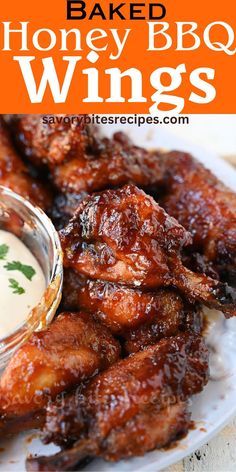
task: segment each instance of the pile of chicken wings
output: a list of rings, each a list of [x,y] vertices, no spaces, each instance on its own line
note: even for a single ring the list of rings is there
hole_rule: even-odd
[[[190,155],[182,152],[149,151],[134,145],[124,133],[117,133],[110,139],[102,137],[97,130],[71,119],[45,125],[41,115],[3,115],[0,119],[0,184],[10,188],[44,210],[49,215],[59,232],[64,256],[64,279],[62,303],[54,320],[49,327],[32,335],[13,356],[0,379],[0,436],[11,435],[23,430],[39,427],[43,443],[54,442],[62,449],[54,456],[28,457],[25,463],[28,471],[58,471],[75,470],[96,456],[111,461],[141,455],[153,449],[167,446],[187,433],[191,423],[189,399],[204,388],[209,378],[208,352],[203,335],[202,305],[220,310],[228,317],[236,315],[236,194],[223,185],[212,173]]]

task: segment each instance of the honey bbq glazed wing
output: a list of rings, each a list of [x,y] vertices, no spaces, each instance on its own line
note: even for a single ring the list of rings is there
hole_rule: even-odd
[[[172,336],[176,334],[180,331],[190,330],[198,333],[201,331],[202,323],[201,311],[199,305],[187,303],[176,290],[170,289],[158,289],[155,291],[144,291],[140,289],[128,287],[120,284],[98,280],[91,280],[77,273],[71,269],[66,269],[64,273],[63,296],[63,308],[67,310],[81,309],[92,313],[95,318],[108,327],[113,334],[119,335],[124,342],[125,352],[129,353],[138,351],[148,345],[155,344],[162,338]]]
[[[175,217],[193,236],[193,244],[192,251],[198,251],[204,256],[205,260],[213,264],[219,274],[230,282],[236,285],[236,193],[227,188],[222,182],[199,162],[189,154],[181,152],[171,152],[162,155],[160,158],[160,164],[162,168],[164,196],[161,200],[161,203],[169,214]]]
[[[27,168],[14,148],[7,128],[1,116],[0,117],[0,184],[7,187],[28,200],[35,205],[37,205],[44,210],[47,210],[51,204],[51,196],[46,186],[31,176]]]
[[[30,339],[17,350],[0,378],[0,434],[13,433],[36,426],[42,423],[46,406],[49,400],[53,399],[62,392],[68,391],[77,386],[82,382],[96,374],[100,370],[105,369],[119,358],[120,352],[119,344],[112,336],[106,328],[94,321],[90,315],[82,313],[64,313],[58,316],[47,329],[31,335]]]
[[[184,334],[183,335],[161,340],[158,344],[118,362],[104,373],[97,375],[85,389],[83,393],[83,399],[76,402],[76,398],[71,396],[61,404],[56,404],[49,407],[46,426],[46,442],[53,440],[60,444],[67,440],[79,438],[72,447],[54,456],[33,458],[27,460],[27,471],[60,470],[72,470],[83,458],[98,456],[112,461],[137,455],[142,455],[149,450],[166,445],[180,434],[187,431],[189,424],[189,418],[186,400],[192,395],[201,391],[204,387],[208,379],[208,352],[201,337]]]
[[[16,140],[20,149],[31,162],[37,166],[47,165],[52,168],[73,157],[83,158],[85,152],[90,149],[93,143],[93,137],[89,132],[89,128],[84,123],[84,119],[85,115],[54,115],[53,124],[49,121],[45,124],[43,118],[46,115],[34,114],[28,114],[26,115],[11,115],[10,120],[10,124],[14,132]]]
[[[219,273],[221,277],[235,284],[236,278],[236,194],[223,185],[216,177],[199,162],[190,155],[182,152],[176,152],[164,153],[157,150],[151,152],[133,145],[124,133],[116,133],[112,139],[91,136],[93,132],[89,127],[73,124],[61,124],[43,125],[42,115],[17,115],[12,118],[11,123],[21,147],[27,156],[36,164],[44,162],[50,167],[51,177],[54,184],[70,203],[74,201],[71,208],[64,202],[67,212],[76,207],[76,196],[82,192],[92,192],[109,188],[120,187],[128,183],[132,183],[158,198],[169,214],[173,216],[192,234],[194,244],[190,250],[202,254],[203,260],[199,267],[202,273],[206,271],[210,273],[211,267]],[[72,115],[56,115],[62,119],[66,116],[72,118]],[[68,198],[67,194],[72,194],[73,198]]]
[[[78,115],[78,120],[73,121],[73,115],[55,115],[61,123],[43,124],[43,115],[13,115],[11,123],[20,148],[31,161],[37,165],[46,164],[50,169],[52,181],[63,194],[77,194],[83,192],[91,192],[121,186],[127,183],[134,183],[142,188],[151,187],[160,180],[160,165],[158,159],[158,151],[150,152],[142,148],[133,145],[124,133],[116,133],[112,139],[98,137],[93,128],[84,124],[85,115]],[[65,123],[64,118],[71,120]]]
[[[192,241],[191,235],[173,218],[168,215],[152,198],[133,185],[128,185],[120,189],[107,191],[87,197],[81,204],[65,229],[59,231],[64,255],[64,267],[70,267],[92,279],[99,279],[123,284],[132,287],[140,287],[148,289],[163,287],[176,287],[190,299],[198,300],[208,306],[221,310],[227,314],[232,315],[236,314],[236,292],[227,285],[202,274],[195,273],[184,267],[181,258],[181,250]]]

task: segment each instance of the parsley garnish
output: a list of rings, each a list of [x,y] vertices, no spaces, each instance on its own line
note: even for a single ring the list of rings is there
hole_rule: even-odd
[[[7,244],[4,244],[0,245],[0,260],[4,260],[9,250],[9,246],[5,245]]]
[[[13,294],[17,294],[21,295],[21,294],[25,293],[25,292],[24,288],[20,286],[18,282],[14,279],[9,279],[9,283],[10,283],[9,287],[13,289]]]
[[[14,271],[12,270],[20,271],[27,279],[31,281],[36,272],[32,266],[22,264],[21,262],[17,261],[13,261],[11,262],[7,262],[7,264],[3,267],[5,268],[9,271]]]

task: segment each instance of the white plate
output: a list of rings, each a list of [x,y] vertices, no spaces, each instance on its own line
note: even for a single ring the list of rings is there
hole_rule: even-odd
[[[191,407],[192,417],[195,422],[195,429],[191,430],[188,435],[173,448],[166,451],[155,451],[147,454],[143,457],[112,464],[99,460],[95,460],[85,468],[86,471],[121,472],[156,472],[178,461],[191,453],[205,443],[222,428],[236,413],[236,319],[225,320],[221,314],[211,311],[208,315],[211,319],[211,329],[208,337],[209,343],[215,347],[217,353],[211,356],[211,380],[203,392],[193,398]],[[194,145],[171,133],[171,127],[149,126],[138,127],[129,126],[128,131],[135,143],[150,147],[162,147],[172,149],[181,149],[191,152],[208,167],[212,169],[221,179],[233,189],[236,190],[236,173],[233,168],[212,153],[200,147]],[[55,452],[57,448],[53,446],[43,446],[39,439],[32,439],[32,435],[25,434],[10,441],[6,441],[0,445],[4,449],[0,454],[0,472],[15,471],[19,472],[25,470],[24,463],[27,453],[48,454]],[[106,134],[110,134],[118,128],[110,126],[104,129]],[[189,129],[186,125],[186,136]],[[123,125],[122,130],[126,130]]]

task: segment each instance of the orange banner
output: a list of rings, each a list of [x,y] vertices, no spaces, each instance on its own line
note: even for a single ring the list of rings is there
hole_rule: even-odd
[[[200,0],[193,2],[188,0],[138,1],[121,2],[115,1],[42,0],[38,1],[26,0],[1,1],[0,40],[0,64],[1,76],[0,99],[1,113],[146,113],[159,114],[163,111],[174,113],[236,113],[235,68],[236,41],[235,36],[235,2],[231,0],[220,2]]]

